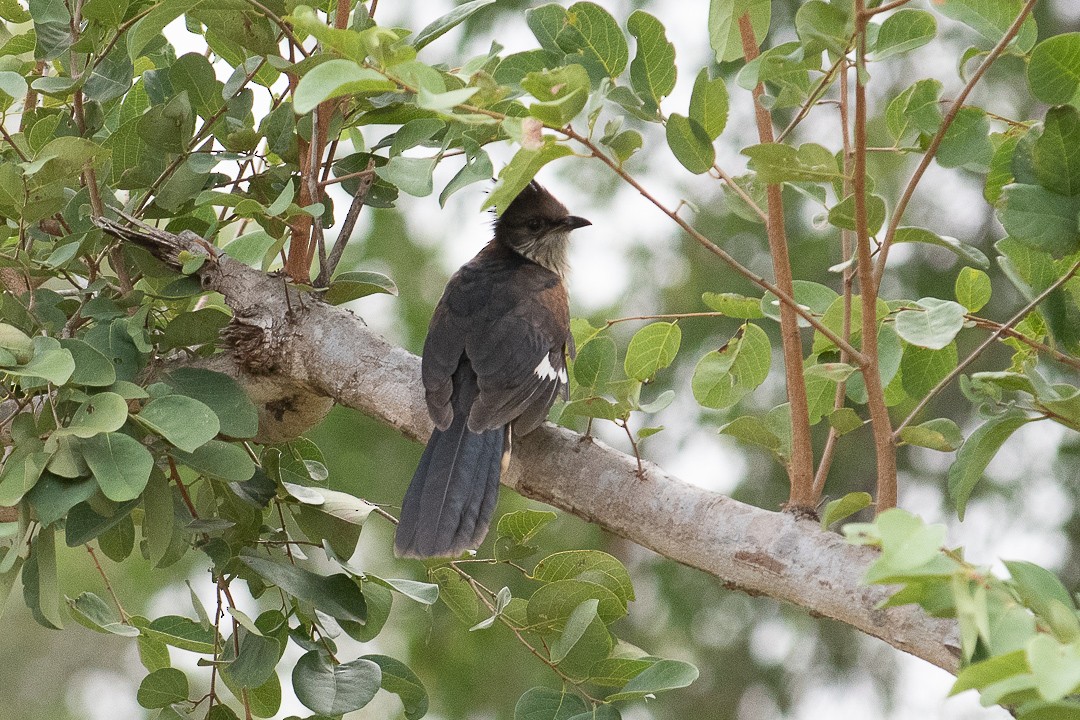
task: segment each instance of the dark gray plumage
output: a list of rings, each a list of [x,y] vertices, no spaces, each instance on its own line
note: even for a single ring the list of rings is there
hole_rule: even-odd
[[[567,292],[562,278],[567,269],[566,248],[571,231],[591,223],[569,214],[564,206],[534,181],[520,193],[497,220],[493,240],[450,279],[432,318],[424,348],[422,374],[429,413],[436,426],[404,498],[395,541],[395,554],[404,557],[454,556],[479,545],[485,538],[497,498],[499,478],[510,447],[509,434],[524,435],[543,423],[557,395],[568,396],[566,352],[572,351]]]

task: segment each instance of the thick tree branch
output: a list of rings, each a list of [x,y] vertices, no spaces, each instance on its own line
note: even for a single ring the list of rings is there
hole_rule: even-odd
[[[647,461],[643,480],[633,457],[562,428],[545,425],[515,445],[515,457],[502,481],[524,496],[553,505],[683,564],[703,570],[730,587],[792,603],[814,614],[836,619],[952,672],[958,668],[956,624],[928,617],[915,607],[880,610],[876,606],[890,594],[889,588],[862,585],[860,579],[877,554],[873,549],[847,544],[839,535],[821,530],[817,524],[782,513],[766,511],[685,483]],[[175,266],[179,251],[214,255],[199,272],[204,287],[221,292],[237,315],[262,317],[272,337],[266,346],[274,374],[362,411],[415,440],[425,440],[431,430],[419,378],[419,358],[379,337],[352,313],[307,299],[300,302],[279,278],[266,276],[219,254],[194,235],[125,230],[114,222],[98,221],[109,232],[144,245]]]

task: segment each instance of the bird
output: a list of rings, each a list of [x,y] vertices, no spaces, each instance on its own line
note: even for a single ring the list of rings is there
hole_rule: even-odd
[[[430,322],[421,359],[422,381],[428,411],[435,427],[403,499],[395,540],[395,555],[415,558],[454,557],[479,546],[486,535],[497,500],[500,475],[509,462],[512,436],[524,436],[544,422],[557,397],[568,399],[567,354],[574,355],[565,278],[568,271],[568,244],[571,231],[593,224],[573,214],[534,179],[506,207],[495,221],[492,241],[450,278]]]

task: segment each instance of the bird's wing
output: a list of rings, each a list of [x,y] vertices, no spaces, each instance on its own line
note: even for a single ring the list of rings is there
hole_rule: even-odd
[[[566,348],[569,335],[569,320],[566,290],[558,276],[532,266],[529,272],[519,272],[509,281],[495,288],[489,301],[485,321],[470,331],[466,338],[465,351],[478,377],[479,394],[470,413],[469,428],[475,432],[505,425],[521,418],[514,430],[523,435],[544,421],[556,396],[567,388]]]
[[[453,376],[459,365],[465,349],[467,318],[452,312],[446,298],[452,293],[452,285],[448,285],[446,292],[435,310],[430,323],[422,358],[422,377],[429,414],[436,426],[441,430],[446,430],[452,423],[454,411],[451,403],[453,391]]]

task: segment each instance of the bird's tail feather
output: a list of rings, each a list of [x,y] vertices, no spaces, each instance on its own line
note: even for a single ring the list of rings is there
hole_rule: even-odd
[[[395,553],[400,557],[432,557],[455,556],[478,545],[486,534],[495,505],[501,468],[505,430],[501,427],[478,433],[470,432],[467,427],[468,412],[476,393],[476,380],[469,367],[463,364],[466,372],[459,368],[456,386],[453,421],[446,430],[436,429],[430,439],[404,498],[395,540]]]

